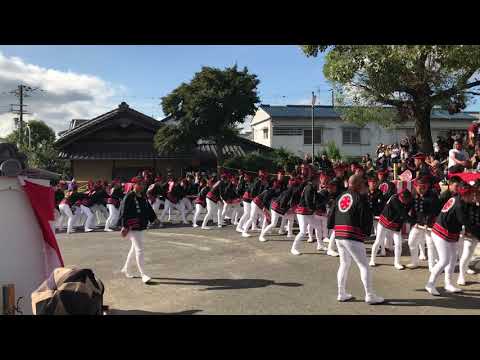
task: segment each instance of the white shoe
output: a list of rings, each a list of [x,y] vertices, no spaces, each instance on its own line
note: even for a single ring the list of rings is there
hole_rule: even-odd
[[[201,229],[206,230],[211,230],[211,228],[207,226],[202,226]]]
[[[386,252],[385,251],[381,251],[379,255],[376,256],[386,257]]]
[[[242,237],[243,237],[247,238],[251,236],[251,235],[245,232],[242,232]]]
[[[297,255],[301,255],[301,253],[296,249],[292,248],[290,252],[292,253],[290,254]]]
[[[338,253],[332,250],[328,250],[327,253],[327,255],[334,257],[338,257],[339,255]]]
[[[199,227],[199,225],[197,224],[193,224],[192,227],[195,228]]]
[[[186,225],[190,225],[191,224],[187,221],[183,222],[182,223]]]
[[[128,272],[127,270],[123,269],[122,268],[121,273],[128,278],[133,278],[134,276],[129,273]]]
[[[288,237],[286,238],[290,239],[296,237],[292,234],[286,236]]]
[[[328,248],[320,244],[318,244],[316,249],[318,250],[316,251],[324,251],[328,250]]]
[[[394,265],[395,269],[400,270],[404,270],[405,267],[403,265],[399,264],[396,264]]]
[[[92,232],[95,230],[93,229],[85,229],[84,232]]]
[[[310,238],[306,241],[309,243],[313,243],[315,241],[311,238]]]
[[[374,294],[370,294],[372,295],[367,295],[365,298],[365,302],[371,305],[383,303],[385,300],[385,299],[381,297]]]
[[[369,263],[370,268],[371,267],[375,267],[376,265],[376,263],[375,262],[371,260]]]
[[[454,287],[453,285],[449,284],[450,285],[445,285],[444,288],[447,292],[452,293],[459,293],[463,291],[462,289]]]
[[[330,241],[330,239],[326,237],[323,239],[324,244],[325,243],[329,243]]]
[[[431,294],[431,295],[436,296],[440,296],[440,294],[436,288],[432,284],[428,284],[425,286],[425,290]]]
[[[104,229],[105,232],[114,232],[114,230],[110,229]]]
[[[477,273],[475,271],[471,269],[467,269],[466,273],[472,275]]]
[[[406,267],[410,269],[415,269],[419,267],[419,266],[418,264],[410,263],[411,264],[407,264]]]
[[[419,260],[423,260],[423,261],[427,260],[427,257],[424,255],[420,255],[419,258]]]
[[[150,281],[151,281],[151,277],[148,276],[144,274],[144,275],[141,276],[142,282],[146,284]]]
[[[465,279],[459,277],[457,280],[457,285],[465,286],[466,284],[466,283]]]
[[[343,295],[338,295],[337,297],[337,301],[341,302],[345,302],[353,299],[354,297],[353,295],[349,294],[341,294]]]
[[[265,237],[261,236],[259,238],[260,243],[261,242],[266,242],[267,240]]]
[[[278,235],[284,235],[287,233],[285,231],[279,230],[278,233]]]
[[[236,228],[236,232],[243,233],[243,230],[238,228]]]

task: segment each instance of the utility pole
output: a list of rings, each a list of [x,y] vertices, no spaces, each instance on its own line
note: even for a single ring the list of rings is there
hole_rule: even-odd
[[[19,104],[11,104],[11,112],[19,115],[19,122],[18,126],[19,134],[19,145],[23,145],[24,127],[23,115],[31,114],[23,109],[29,105],[24,104],[24,98],[29,97],[28,93],[31,92],[38,91],[36,90],[45,91],[38,88],[34,88],[21,84],[19,84],[17,89],[9,92],[19,98]],[[13,107],[19,107],[16,109]]]
[[[331,104],[333,108],[334,106],[334,91],[333,89],[329,90],[331,91]]]
[[[312,123],[311,121],[312,148],[312,167],[314,163],[314,157],[315,151],[314,153],[315,148],[314,143],[314,108],[316,101],[316,97],[313,91],[312,92],[312,106],[311,115]]]

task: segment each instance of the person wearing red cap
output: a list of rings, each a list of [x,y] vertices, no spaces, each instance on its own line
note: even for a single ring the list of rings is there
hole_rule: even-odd
[[[388,180],[389,174],[389,170],[386,168],[382,168],[377,171],[378,184],[378,188],[382,194],[382,202],[381,206],[382,211],[387,201],[394,195],[397,193],[396,187],[394,183]],[[387,237],[385,243],[380,244],[380,250],[382,256],[386,256],[387,250],[391,252],[393,247],[393,239],[388,237]]]
[[[241,200],[236,190],[238,185],[238,181],[236,177],[231,174],[228,179],[222,195],[223,202],[222,219],[232,220],[231,221],[233,225],[237,225],[238,221],[238,217],[240,213],[240,202]]]
[[[168,185],[165,202],[165,206],[163,211],[159,219],[161,223],[162,222],[168,211],[169,215],[169,221],[170,219],[170,210],[176,209],[180,213],[183,224],[189,224],[186,219],[186,211],[183,202],[179,201],[183,198],[183,192],[179,183],[176,182],[173,176],[169,178]]]
[[[462,290],[453,286],[452,279],[457,259],[458,243],[461,231],[463,226],[469,230],[474,229],[476,224],[471,223],[471,219],[467,215],[465,210],[467,204],[472,204],[475,200],[475,193],[473,187],[466,183],[461,183],[458,187],[458,194],[447,201],[440,212],[432,229],[432,239],[438,254],[439,260],[433,268],[431,272],[427,283],[425,287],[426,291],[435,296],[441,295],[435,287],[436,282],[443,271],[445,274],[445,285],[444,287],[447,292],[454,293],[461,292]]]
[[[265,242],[266,240],[265,235],[269,233],[276,225],[279,219],[281,218],[282,222],[280,226],[279,234],[285,234],[283,229],[284,225],[283,219],[287,217],[287,212],[290,207],[290,203],[297,184],[295,180],[290,180],[288,183],[287,188],[281,192],[275,197],[271,201],[270,208],[271,208],[270,212],[271,216],[270,224],[265,227],[262,231],[259,237],[259,241]],[[293,219],[288,220],[288,237],[293,237],[292,227],[293,229]]]
[[[243,226],[242,231],[242,237],[250,237],[249,230],[251,226],[253,230],[259,230],[256,226],[257,222],[263,217],[263,209],[264,205],[262,200],[258,197],[262,192],[268,188],[268,173],[264,170],[259,170],[259,177],[255,181],[250,189],[250,193],[252,197],[250,215],[248,219]]]
[[[202,229],[206,230],[210,230],[210,227],[207,226],[209,219],[213,219],[215,212],[217,216],[217,227],[221,228],[223,224],[222,218],[223,200],[221,197],[223,192],[226,185],[226,178],[223,174],[219,180],[215,182],[206,196],[207,214],[204,218],[202,225]]]
[[[370,176],[367,181],[368,185],[368,191],[367,195],[368,203],[370,209],[374,217],[373,222],[373,232],[376,236],[376,230],[378,222],[377,218],[379,217],[383,209],[384,205],[383,195],[381,191],[377,188],[378,182],[376,176]]]
[[[423,176],[415,179],[413,185],[415,189],[411,212],[411,216],[414,220],[408,238],[408,243],[411,255],[411,263],[407,265],[408,268],[413,269],[418,267],[419,260],[418,251],[420,246],[422,257],[425,260],[424,248],[427,244],[428,264],[430,272],[431,271],[438,257],[435,247],[431,239],[431,232],[429,228],[433,226],[436,216],[440,210],[440,202],[437,196],[430,186],[430,177]]]
[[[213,185],[211,180],[208,181],[204,178],[203,178],[199,180],[199,191],[197,196],[194,202],[195,202],[195,211],[193,217],[193,227],[195,228],[199,227],[197,222],[199,216],[202,211],[206,210],[206,197],[210,189]]]
[[[297,220],[299,225],[299,232],[295,238],[291,248],[291,254],[296,255],[300,255],[301,253],[298,249],[298,245],[301,240],[308,234],[308,226],[310,225],[313,231],[313,215],[316,208],[316,198],[317,194],[319,177],[314,175],[308,183],[304,187],[300,196],[300,200],[295,212],[297,216]]]
[[[63,224],[63,220],[66,216],[68,218],[67,227],[67,234],[71,234],[75,231],[73,226],[77,216],[74,215],[74,208],[80,200],[80,196],[78,192],[78,184],[70,184],[70,191],[68,191],[64,198],[60,201],[59,206],[60,215],[59,224]]]
[[[245,172],[245,173],[241,175],[239,181],[237,189],[238,194],[241,195],[243,210],[243,214],[238,223],[236,229],[237,232],[243,232],[243,226],[249,218],[251,209],[251,202],[253,199],[250,192],[250,189],[252,185],[252,178],[251,174]]]
[[[336,201],[334,208],[329,216],[328,226],[334,229],[340,260],[337,276],[338,293],[337,300],[341,302],[352,300],[354,297],[346,291],[346,286],[349,269],[353,260],[358,266],[365,293],[365,302],[372,305],[385,302],[383,298],[376,295],[373,289],[371,272],[368,266],[368,261],[364,241],[371,231],[373,216],[369,208],[364,195],[362,195],[363,189],[365,185],[363,178],[358,175],[352,175],[349,180],[349,189],[340,195]]]
[[[422,153],[418,153],[414,155],[414,164],[415,166],[414,177],[417,177],[432,176],[431,172],[430,167],[425,161],[427,157],[426,154]]]
[[[156,216],[160,215],[160,206],[165,204],[165,201],[161,198],[165,198],[166,194],[165,189],[165,184],[163,181],[163,177],[160,175],[154,178],[154,183],[149,186],[146,193],[148,199],[154,211],[158,215]]]
[[[144,184],[142,178],[133,178],[130,182],[134,184],[133,190],[126,194],[120,208],[121,236],[126,238],[131,241],[131,246],[124,265],[120,271],[128,278],[133,278],[129,271],[129,267],[135,254],[138,269],[143,283],[147,283],[152,279],[145,273],[144,266],[144,231],[150,222],[158,225],[159,221],[149,202],[144,195]]]
[[[116,179],[112,181],[112,187],[110,191],[109,197],[107,199],[107,208],[109,212],[109,215],[106,221],[104,229],[105,232],[110,232],[115,231],[110,227],[114,227],[118,223],[119,213],[120,204],[124,196],[124,193],[120,181]]]
[[[403,242],[401,231],[404,222],[410,222],[412,221],[408,213],[410,210],[412,202],[412,195],[410,191],[404,189],[404,191],[391,197],[387,202],[379,218],[377,229],[377,234],[376,239],[372,247],[371,255],[370,266],[376,266],[375,260],[380,244],[384,244],[386,237],[392,237],[394,244],[394,267],[398,270],[403,270],[404,266],[400,262],[402,250],[402,240]]]
[[[61,181],[55,186],[54,197],[55,202],[54,217],[53,227],[52,229],[54,233],[58,227],[58,229],[59,229],[64,225],[60,223],[61,214],[60,213],[59,205],[61,201],[65,198],[65,194],[66,184],[62,181]],[[62,221],[63,223],[63,218]]]

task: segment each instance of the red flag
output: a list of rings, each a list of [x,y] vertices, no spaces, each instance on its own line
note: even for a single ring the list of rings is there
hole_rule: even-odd
[[[41,229],[46,246],[46,254],[49,272],[53,271],[56,267],[64,266],[63,260],[56,239],[49,222],[54,220],[54,211],[55,205],[53,188],[36,184],[25,180],[25,184],[23,187],[33,209],[39,225]]]

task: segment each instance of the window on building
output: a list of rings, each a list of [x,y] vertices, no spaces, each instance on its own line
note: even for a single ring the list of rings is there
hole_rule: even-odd
[[[343,131],[343,144],[356,144],[360,145],[361,143],[361,129],[359,128],[344,128]]]
[[[312,143],[312,130],[310,129],[304,129],[303,132],[304,141],[304,145],[311,145]],[[314,131],[314,138],[315,144],[322,144],[322,129],[320,128],[315,128]]]
[[[269,132],[268,128],[264,128],[263,131],[263,139],[268,139],[268,130]]]
[[[290,127],[280,127],[276,126],[278,127],[273,127],[273,136],[298,136],[303,134],[303,130],[302,128]]]

